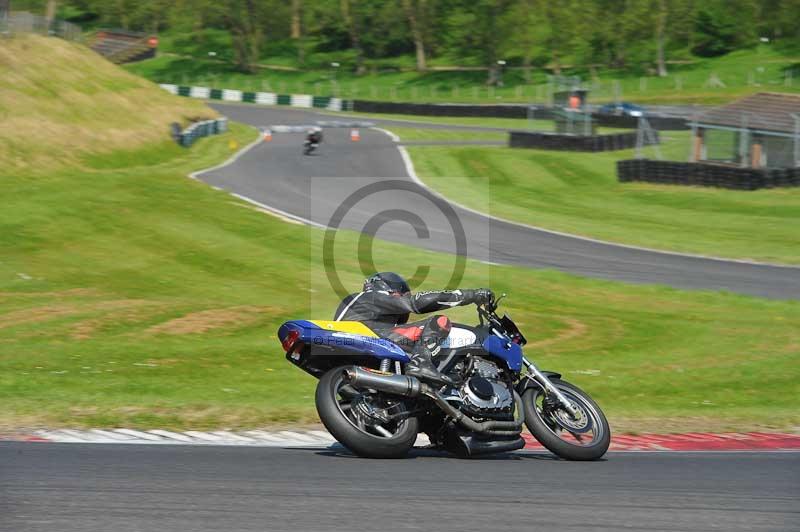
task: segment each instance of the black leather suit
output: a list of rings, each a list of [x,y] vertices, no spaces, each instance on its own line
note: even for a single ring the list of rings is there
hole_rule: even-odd
[[[450,320],[446,316],[436,315],[424,320],[408,323],[410,313],[421,314],[434,312],[475,302],[475,290],[434,291],[400,294],[374,290],[370,290],[347,296],[338,307],[334,318],[338,321],[361,321],[381,337],[392,341],[408,352],[413,352],[420,343],[429,350],[431,355],[435,355],[439,352],[441,343],[449,334],[451,326]]]

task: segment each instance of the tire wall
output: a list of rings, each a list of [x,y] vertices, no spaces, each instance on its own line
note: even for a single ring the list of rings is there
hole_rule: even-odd
[[[522,148],[569,151],[595,152],[628,149],[636,147],[637,141],[637,135],[636,131],[612,134],[594,135],[572,135],[542,132],[512,131],[509,138],[509,146],[515,148]],[[658,134],[656,130],[655,137],[658,142]]]
[[[713,187],[740,190],[755,190],[765,188],[792,187],[800,186],[800,168],[788,168],[758,169],[703,163],[678,162],[643,159],[617,161],[617,174],[619,182],[642,182]]]

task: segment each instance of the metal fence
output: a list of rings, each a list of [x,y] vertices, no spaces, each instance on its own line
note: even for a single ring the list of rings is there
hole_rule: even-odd
[[[792,112],[798,107],[798,103],[787,102],[788,110],[782,111],[766,106],[749,106],[750,111],[742,112],[724,107],[696,117],[690,122],[692,132],[681,140],[676,140],[669,148],[668,160],[642,157],[642,150],[637,148],[636,159],[617,161],[617,175],[620,182],[641,181],[655,183],[715,187],[743,190],[785,187],[800,187],[800,113]],[[682,154],[684,148],[688,150],[688,158]]]
[[[692,129],[691,144],[688,148],[690,162],[707,162],[757,168],[800,168],[800,114],[788,112],[752,112],[731,113],[722,120],[710,120],[701,115],[695,117],[689,122]]]
[[[34,14],[27,12],[11,12],[9,13],[0,13],[0,36],[10,36],[16,34],[32,33],[55,36],[68,40],[74,41],[78,41],[82,39],[82,31],[80,26],[62,20],[54,19],[49,19],[43,16]]]

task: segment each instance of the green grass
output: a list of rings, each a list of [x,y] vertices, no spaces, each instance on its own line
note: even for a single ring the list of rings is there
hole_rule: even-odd
[[[188,171],[213,164],[229,156],[231,136],[241,146],[255,136],[254,130],[235,125],[228,135],[203,139],[188,151],[164,144],[131,166],[131,153],[116,152],[43,176],[13,175],[0,181],[4,207],[0,212],[0,393],[2,426],[117,426],[190,428],[252,427],[278,423],[314,421],[313,392],[315,380],[285,362],[274,333],[286,318],[329,317],[338,300],[325,285],[317,249],[322,232],[274,218],[205,185],[185,178]],[[756,428],[787,429],[800,423],[800,304],[717,293],[690,292],[583,279],[558,273],[469,262],[463,286],[488,286],[509,294],[508,307],[531,340],[526,352],[544,368],[562,371],[566,378],[587,389],[608,412],[616,430],[746,430]],[[442,287],[451,273],[452,257],[376,242],[376,265],[409,275],[418,263],[430,265],[432,273],[421,288]],[[342,231],[337,238],[337,265],[345,285],[357,288],[363,276],[354,255],[358,238]],[[473,322],[472,308],[454,310],[455,319]],[[782,393],[764,393],[765,385]]]
[[[407,68],[411,63],[404,57],[394,61],[376,62],[374,73],[359,77],[343,67],[335,73],[324,65],[345,59],[325,56],[313,61],[310,70],[279,70],[264,67],[252,75],[237,72],[229,60],[209,60],[207,52],[169,41],[167,49],[175,52],[194,55],[166,55],[126,66],[129,70],[157,82],[269,91],[284,93],[308,93],[318,95],[338,95],[344,98],[391,101],[464,102],[481,103],[524,102],[548,102],[547,72],[535,68],[532,84],[526,84],[520,70],[509,70],[504,77],[505,86],[500,88],[486,87],[486,73],[482,71],[433,71],[421,74],[411,71],[397,71],[396,67]],[[690,64],[670,65],[668,77],[645,76],[631,71],[603,71],[593,80],[584,75],[592,102],[612,101],[617,97],[646,104],[673,103],[719,104],[759,91],[800,92],[800,58],[784,54],[770,45],[762,44],[753,49],[736,51],[718,58],[696,58]],[[292,66],[275,58],[264,63]],[[716,77],[725,85],[717,87],[709,82]],[[785,73],[793,69],[793,78]]]
[[[393,114],[360,113],[347,111],[340,113],[322,112],[325,114],[339,118],[346,117],[353,117],[365,119],[393,120],[397,121],[410,122],[409,127],[413,127],[413,123],[426,123],[442,125],[471,126],[477,127],[500,128],[511,130],[524,129],[533,129],[545,131],[554,131],[554,121],[537,119],[533,120],[509,118],[428,116]],[[610,130],[613,128],[601,128]]]
[[[495,118],[425,116],[411,115],[387,114],[348,112],[341,114],[322,113],[340,118],[349,116],[366,119],[391,120],[409,122],[408,128],[412,128],[414,123],[427,123],[441,125],[468,126],[494,128],[501,128],[509,130],[526,130],[530,129],[540,131],[555,131],[555,125],[554,120],[533,119]],[[631,131],[631,129],[606,127],[596,127],[596,134],[606,134]],[[391,126],[393,131],[406,126]],[[506,138],[508,133],[502,133]]]
[[[35,35],[20,34],[3,40],[0,50],[0,166],[0,176],[10,173],[42,173],[76,163],[79,155],[89,153],[101,153],[116,149],[146,149],[169,138],[169,124],[174,121],[184,126],[193,121],[218,115],[198,100],[175,98],[148,81],[132,75],[106,61],[98,60],[97,54],[76,43]]]
[[[453,129],[431,129],[407,127],[392,127],[391,131],[400,137],[401,141],[450,141],[454,142],[461,141],[506,141],[508,138],[508,133],[491,131],[473,131]]]
[[[274,333],[281,322],[291,318],[328,318],[339,302],[326,283],[320,248],[321,231],[283,221],[186,176],[190,171],[218,164],[257,135],[253,129],[234,124],[228,134],[202,139],[188,150],[168,140],[165,126],[172,116],[189,118],[209,111],[199,103],[173,97],[57,39],[10,40],[4,71],[17,89],[0,91],[0,105],[14,121],[15,144],[0,148],[0,345],[0,429],[43,426],[104,427],[231,428],[314,421],[313,379],[285,362]],[[603,405],[617,431],[788,429],[800,425],[800,303],[589,280],[559,273],[468,262],[462,286],[487,286],[509,294],[508,307],[531,340],[526,352],[544,368],[562,371],[566,378],[587,389]],[[553,203],[570,201],[576,190],[599,195],[595,203],[620,201],[597,185],[611,160],[575,158],[500,149],[474,150],[414,151],[418,166],[438,175],[467,175],[491,170],[512,189],[517,169],[531,169],[530,157],[549,168],[551,185],[538,191]],[[375,266],[409,275],[420,265],[429,265],[431,273],[420,289],[443,287],[449,277],[455,258],[376,241]],[[359,236],[339,231],[335,264],[344,284],[356,290],[365,274],[358,258]],[[768,220],[796,218],[793,191],[783,196],[736,195],[736,201],[761,201],[761,215],[753,224],[763,233]],[[151,109],[140,123],[129,116],[139,101],[156,101],[163,114]],[[56,78],[70,85],[68,106],[62,94],[43,89]],[[707,216],[733,224],[748,216],[730,207],[726,218]],[[473,322],[473,308],[454,309],[453,319]],[[714,191],[707,192],[709,210],[724,212]],[[51,135],[74,122],[67,135]],[[28,161],[47,161],[46,170]],[[639,210],[658,210],[652,202]],[[141,83],[133,94],[124,88]],[[764,393],[765,385],[781,393]],[[69,157],[58,156],[68,145]]]
[[[576,153],[504,148],[470,147],[409,147],[417,173],[426,183],[453,200],[500,217],[546,228],[616,242],[653,248],[706,255],[792,264],[800,264],[800,189],[776,189],[747,192],[695,187],[641,184],[620,184],[616,178],[615,161],[634,157],[634,150],[599,153]],[[685,160],[688,149],[688,132],[664,132],[663,155],[667,160]],[[645,148],[645,155],[654,157],[653,148]]]

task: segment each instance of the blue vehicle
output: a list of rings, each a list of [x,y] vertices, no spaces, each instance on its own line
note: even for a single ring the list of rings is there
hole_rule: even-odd
[[[640,117],[645,115],[645,110],[643,107],[627,102],[619,102],[617,103],[612,103],[601,106],[598,110],[598,113],[620,116]]]
[[[454,324],[434,362],[441,372],[452,377],[456,385],[434,386],[402,373],[410,356],[397,345],[380,337],[361,322],[305,320],[287,321],[279,328],[278,336],[288,361],[319,379],[316,391],[316,405],[319,416],[328,431],[358,456],[384,458],[403,457],[412,448],[419,433],[426,433],[434,447],[444,449],[463,457],[521,449],[526,444],[521,435],[524,424],[540,443],[559,457],[574,460],[596,460],[604,455],[610,443],[610,427],[600,407],[583,391],[562,379],[560,374],[540,370],[522,354],[526,340],[509,315],[499,316],[496,312],[499,301],[477,306],[479,325]]]

